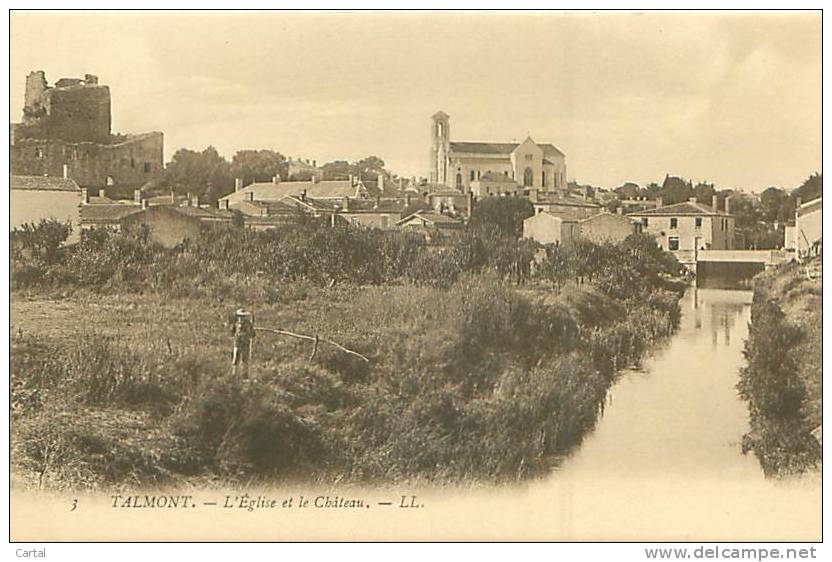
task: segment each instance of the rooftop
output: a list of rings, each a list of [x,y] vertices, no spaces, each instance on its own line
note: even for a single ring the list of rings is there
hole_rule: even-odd
[[[712,207],[701,203],[689,201],[670,205],[628,213],[628,215],[635,216],[703,216],[732,216]]]
[[[308,197],[319,198],[330,198],[355,197],[359,194],[360,186],[353,185],[349,180],[326,180],[317,182],[309,181],[289,181],[276,183],[270,182],[253,183],[220,199],[232,201],[240,198],[243,193],[255,192],[255,199],[277,201],[289,196],[301,196],[305,192]]]
[[[64,191],[73,192],[80,192],[80,187],[73,179],[59,177],[11,175],[11,189],[16,190]]]
[[[471,142],[467,141],[451,141],[450,146],[451,150],[456,152],[465,153],[509,155],[522,143],[508,143]],[[542,149],[545,156],[564,156],[564,153],[552,144],[547,143],[545,144],[536,144]]]

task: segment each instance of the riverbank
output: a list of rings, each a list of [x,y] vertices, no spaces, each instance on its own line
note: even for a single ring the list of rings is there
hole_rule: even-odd
[[[550,471],[554,458],[570,452],[595,425],[617,370],[634,364],[674,329],[679,317],[676,296],[658,292],[637,306],[615,300],[589,287],[566,287],[557,295],[545,289],[519,291],[489,277],[476,274],[446,290],[412,285],[318,288],[289,302],[262,305],[256,309],[258,325],[324,336],[368,357],[369,364],[321,342],[313,359],[309,342],[266,335],[257,338],[250,382],[229,377],[228,303],[201,299],[172,299],[154,295],[96,295],[82,290],[54,301],[34,293],[15,293],[12,304],[13,477],[20,487],[66,489],[177,484],[301,481],[405,482],[502,481],[532,477]]]
[[[767,272],[755,279],[750,332],[745,351],[746,363],[742,371],[738,388],[742,397],[748,402],[751,429],[742,442],[744,451],[753,451],[768,476],[782,476],[819,468],[821,461],[822,369],[822,263],[820,257],[804,264],[789,263]]]

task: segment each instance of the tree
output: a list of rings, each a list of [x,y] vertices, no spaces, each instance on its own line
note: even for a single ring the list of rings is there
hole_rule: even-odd
[[[241,178],[244,185],[254,182],[270,182],[275,175],[287,180],[288,169],[285,157],[280,153],[272,150],[264,149],[262,150],[242,150],[237,152],[232,159],[231,166],[231,172],[235,178]]]
[[[684,202],[693,196],[693,190],[692,183],[684,178],[667,175],[662,185],[660,195],[662,197],[664,205],[674,204]]]
[[[366,179],[371,178],[376,178],[378,174],[388,175],[385,169],[385,162],[377,156],[371,155],[355,163],[357,170],[361,177]]]
[[[618,187],[614,189],[614,192],[624,199],[634,199],[642,195],[640,186],[638,184],[631,182],[626,182]]]
[[[782,215],[781,210],[788,198],[787,193],[782,189],[775,187],[769,187],[761,193],[760,197],[761,205],[761,220],[768,222],[775,222]]]
[[[814,173],[797,188],[793,193],[796,197],[800,197],[802,202],[807,202],[815,199],[821,196],[822,190],[822,174],[818,173]]]
[[[340,180],[349,179],[349,175],[356,175],[356,168],[348,162],[341,160],[326,163],[322,166],[323,172],[323,179],[328,180]]]
[[[700,182],[693,188],[694,195],[699,203],[711,206],[713,197],[716,193],[713,184],[709,184],[705,182]]]
[[[524,219],[534,215],[534,208],[528,199],[517,197],[489,197],[476,202],[469,224],[474,229],[486,229],[489,225],[497,227],[500,236],[515,238],[522,236]]]
[[[221,156],[213,146],[209,146],[201,152],[183,148],[178,150],[166,167],[158,186],[171,189],[179,194],[192,193],[197,194],[210,202],[215,202],[218,198],[233,191],[234,182],[229,163]]]
[[[324,179],[331,180],[339,180],[348,179],[350,175],[364,179],[376,179],[379,174],[390,177],[389,172],[384,168],[385,162],[377,156],[372,155],[355,162],[351,163],[341,160],[326,163],[322,166]]]

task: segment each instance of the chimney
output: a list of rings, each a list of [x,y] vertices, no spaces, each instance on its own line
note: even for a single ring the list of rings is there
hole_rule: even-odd
[[[345,196],[343,198],[342,205],[342,209],[345,211],[349,210],[349,197]]]
[[[229,208],[229,200],[227,199],[222,199],[218,200],[218,208],[222,210],[228,210]]]
[[[379,173],[377,177],[377,182],[378,188],[380,192],[383,192],[384,188],[384,175],[380,173]]]
[[[714,210],[718,210],[718,197],[715,193],[712,197],[712,206]]]
[[[67,164],[63,164],[62,174],[64,179],[69,179],[69,165]]]
[[[663,203],[663,198],[661,197],[657,197],[656,200],[656,207],[659,208],[664,206]]]
[[[82,188],[81,191],[82,204],[87,206],[90,202],[89,193],[87,188]]]
[[[254,191],[250,191],[245,194],[247,200],[252,202],[255,201],[255,195]]]
[[[141,203],[143,198],[142,197],[142,193],[140,189],[134,189],[134,202],[137,203]]]
[[[242,179],[240,178],[235,178],[235,192],[240,190],[241,188],[242,190]]]
[[[143,210],[146,210],[148,207],[148,201],[145,199],[141,199],[140,203]]]

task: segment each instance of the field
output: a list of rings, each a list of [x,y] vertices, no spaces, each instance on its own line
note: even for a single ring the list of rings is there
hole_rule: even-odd
[[[498,482],[544,475],[594,427],[618,370],[635,364],[679,325],[679,286],[667,280],[679,266],[646,237],[633,236],[620,244],[580,244],[575,249],[551,248],[534,272],[530,263],[539,248],[483,224],[439,252],[422,246],[408,234],[299,225],[281,232],[207,231],[199,239],[169,250],[156,245],[143,233],[91,233],[74,246],[60,247],[61,227],[47,224],[13,235],[12,352],[13,475],[20,486],[48,488],[98,488],[192,482],[320,481],[425,482]],[[315,352],[310,341],[258,332],[250,378],[232,377],[229,315],[241,305],[254,312],[257,326],[326,338],[364,356],[365,360],[321,340]]]

